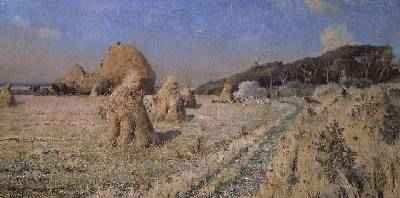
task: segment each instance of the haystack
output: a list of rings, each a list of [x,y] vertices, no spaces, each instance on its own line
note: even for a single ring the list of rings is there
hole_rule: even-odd
[[[87,73],[86,72],[82,66],[78,64],[74,64],[70,69],[65,75],[62,80],[67,86],[75,86],[75,84],[82,80],[86,77]]]
[[[88,94],[90,93],[92,88],[96,81],[97,80],[95,74],[91,74],[86,72],[84,68],[81,65],[77,64],[73,66],[72,66],[68,72],[60,79],[55,82],[54,85],[59,87],[62,83],[66,89],[67,90],[62,90],[67,93],[69,92],[73,92],[81,94]]]
[[[178,84],[176,78],[169,76],[155,97],[156,113],[156,120],[160,121],[164,120],[171,121],[182,121],[186,118],[186,113],[183,100],[180,95],[178,88]]]
[[[0,107],[9,107],[15,105],[16,103],[15,99],[11,91],[11,86],[10,84],[6,84],[0,91]]]
[[[97,72],[101,80],[109,80],[113,87],[117,87],[121,83],[125,76],[130,70],[135,71],[136,75],[137,75],[144,80],[144,89],[146,94],[151,94],[153,93],[156,76],[153,70],[145,57],[142,52],[138,50],[135,46],[127,44],[123,44],[118,42],[110,47],[103,60],[101,66]]]
[[[71,93],[78,94],[85,94],[102,95],[113,90],[111,89],[120,85],[127,74],[133,71],[141,78],[144,79],[144,90],[146,94],[151,94],[153,93],[156,76],[150,65],[142,53],[134,46],[118,42],[110,47],[99,67],[94,73],[87,73],[81,65],[74,65],[62,78],[53,83],[53,89],[59,94],[67,94]]]
[[[233,103],[231,102],[235,101],[233,99],[233,86],[229,81],[225,81],[223,90],[222,91],[219,98],[219,102]]]
[[[184,107],[189,108],[195,108],[197,104],[195,95],[193,90],[187,87],[184,87],[180,92],[180,94],[182,98],[184,105]]]
[[[179,121],[184,121],[186,117],[186,112],[183,99],[178,95],[170,95],[168,101],[168,110],[166,115],[165,118],[166,121],[172,121],[172,122],[176,121],[181,122]]]
[[[113,146],[118,145],[118,139],[121,133],[121,123],[124,122],[127,124],[127,131],[123,143],[126,144],[130,144],[135,140],[135,145],[142,147],[146,147],[152,144],[156,144],[159,142],[158,137],[154,130],[153,126],[146,111],[143,101],[143,88],[145,85],[145,79],[141,77],[135,72],[130,72],[125,78],[121,85],[117,87],[111,95],[109,100],[105,108],[106,115],[112,135],[111,142]]]

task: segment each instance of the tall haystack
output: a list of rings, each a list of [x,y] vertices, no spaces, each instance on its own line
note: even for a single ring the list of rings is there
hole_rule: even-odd
[[[142,52],[138,50],[135,46],[118,42],[110,47],[105,55],[105,56],[98,69],[93,73],[87,73],[81,65],[74,65],[62,78],[53,83],[52,87],[57,92],[67,94],[67,93],[88,94],[93,92],[93,95],[101,95],[109,93],[114,88],[121,84],[124,78],[129,72],[134,71],[139,77],[144,79],[144,89],[146,94],[152,94],[154,90],[154,86],[156,77],[155,73]]]
[[[183,100],[180,95],[177,81],[175,77],[169,76],[155,97],[156,113],[156,120],[160,121],[164,120],[171,121],[182,121],[186,118],[186,113]]]
[[[3,107],[9,107],[15,105],[16,103],[15,99],[11,91],[11,86],[10,84],[6,84],[0,91],[0,108]]]
[[[109,80],[113,87],[119,86],[127,73],[131,70],[135,71],[135,73],[144,79],[144,89],[146,94],[152,94],[154,90],[154,86],[156,77],[155,73],[145,57],[142,52],[138,50],[135,46],[118,42],[114,44],[110,47],[103,60],[100,66],[98,73],[100,79],[105,80]]]
[[[180,92],[180,94],[181,96],[185,107],[190,108],[195,108],[197,104],[195,95],[193,90],[187,87],[184,87]]]
[[[113,146],[118,145],[118,139],[121,133],[121,126],[122,122],[127,123],[127,131],[123,143],[126,144],[130,144],[135,140],[135,145],[142,147],[146,147],[151,144],[155,144],[159,142],[158,137],[154,130],[153,126],[146,111],[143,101],[143,88],[145,85],[145,79],[140,76],[137,72],[130,72],[125,78],[120,86],[117,87],[111,95],[105,109],[108,122],[112,135],[111,142]]]

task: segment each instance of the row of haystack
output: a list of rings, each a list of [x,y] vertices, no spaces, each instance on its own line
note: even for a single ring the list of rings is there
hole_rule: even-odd
[[[127,133],[122,141],[122,144],[131,144],[135,139],[135,145],[141,147],[146,147],[152,144],[159,144],[161,140],[160,139],[155,131],[144,101],[144,94],[145,80],[141,75],[134,71],[131,71],[124,79],[123,81],[112,93],[104,108],[110,131],[112,135],[111,140],[111,144],[114,146],[118,145],[118,140],[120,136],[122,125],[127,126]],[[185,100],[185,97],[182,97],[177,81],[173,77],[169,77],[158,92],[153,98],[155,121],[181,122],[186,119],[186,104],[196,104],[195,96],[191,95],[192,91],[190,89],[188,95],[184,95],[191,100],[189,101]],[[187,89],[183,92],[187,93]]]
[[[154,113],[155,121],[181,122],[186,119],[186,107],[196,107],[196,101],[192,90],[187,88],[180,90],[177,82],[175,78],[169,77],[163,84],[161,88],[150,103],[144,100],[144,95],[153,93],[154,89],[155,74],[151,67],[142,53],[132,46],[117,43],[111,47],[96,75],[99,80],[93,85],[92,92],[93,95],[101,94],[103,87],[109,87],[114,88],[108,90],[111,94],[106,103],[101,109],[101,114],[107,121],[111,136],[111,144],[115,146],[120,142],[123,144],[130,144],[134,142],[136,146],[142,147],[146,147],[152,144],[156,144],[160,143],[160,139],[155,131],[148,112]],[[125,131],[122,131],[123,126],[127,126]],[[127,133],[121,136],[121,132]],[[122,140],[118,139],[123,136]]]

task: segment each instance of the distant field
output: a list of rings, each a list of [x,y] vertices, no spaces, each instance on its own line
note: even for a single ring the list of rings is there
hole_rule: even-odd
[[[65,97],[47,96],[17,96],[18,107],[1,110],[0,120],[0,196],[14,195],[29,196],[38,195],[58,197],[86,197],[90,195],[96,195],[111,194],[117,196],[127,195],[140,197],[144,196],[166,197],[174,195],[179,191],[188,191],[192,184],[206,175],[219,169],[238,155],[242,149],[250,147],[264,131],[275,124],[283,116],[284,107],[265,105],[216,104],[210,102],[212,98],[207,96],[198,97],[202,108],[188,110],[190,121],[181,124],[163,123],[155,123],[156,130],[161,133],[167,142],[163,145],[145,150],[136,150],[132,148],[110,148],[107,141],[109,136],[104,122],[96,114],[97,108],[104,98],[100,97],[74,96]],[[232,177],[237,173],[227,173],[226,177]],[[262,130],[254,130],[262,126]]]

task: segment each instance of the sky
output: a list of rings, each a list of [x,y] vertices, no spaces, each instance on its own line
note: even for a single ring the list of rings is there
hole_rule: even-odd
[[[99,64],[107,49],[113,42],[120,41],[133,44],[142,51],[159,75],[174,74],[180,79],[196,84],[241,71],[251,66],[254,62],[289,61],[308,56],[317,56],[324,52],[346,44],[365,44],[392,45],[396,53],[400,55],[400,0],[190,0],[40,0],[0,0],[0,81],[17,82],[50,82],[61,76],[73,64],[81,64],[89,71],[94,69]]]

